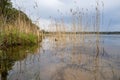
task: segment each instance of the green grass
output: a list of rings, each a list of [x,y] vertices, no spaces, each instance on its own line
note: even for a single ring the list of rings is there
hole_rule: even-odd
[[[14,30],[13,31],[3,32],[1,33],[0,38],[0,45],[12,46],[15,45],[30,45],[37,44],[38,40],[38,36],[31,33],[26,33],[18,32]]]

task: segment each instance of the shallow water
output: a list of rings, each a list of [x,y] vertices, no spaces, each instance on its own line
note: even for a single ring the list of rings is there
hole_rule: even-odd
[[[11,48],[4,51],[0,51],[0,80],[120,80],[120,35],[100,35],[98,46],[98,48],[97,49],[96,39],[95,35],[87,35],[83,37],[84,36],[78,35],[65,35],[63,36],[46,36],[40,44],[36,46],[18,47]]]

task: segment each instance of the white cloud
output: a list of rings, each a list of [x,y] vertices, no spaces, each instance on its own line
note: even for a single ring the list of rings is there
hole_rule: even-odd
[[[32,20],[34,20],[40,17],[41,17],[40,23],[41,21],[42,25],[40,26],[44,25],[49,24],[50,20],[49,22],[49,16],[56,17],[60,17],[60,15],[57,10],[59,9],[62,14],[63,12],[64,17],[66,18],[67,16],[67,19],[70,15],[69,16],[70,8],[73,8],[78,7],[86,9],[87,8],[90,10],[88,11],[92,11],[94,8],[95,10],[96,0],[12,0],[14,7],[18,8],[19,7],[28,15],[30,16]],[[106,18],[109,17],[107,18],[117,19],[115,18],[120,17],[119,13],[120,14],[119,10],[117,10],[117,8],[119,9],[120,7],[120,0],[99,0],[101,5],[102,5],[101,1],[105,2],[104,3],[104,13],[109,16],[106,16]],[[118,14],[116,15],[111,17],[112,14]],[[116,11],[113,11],[114,10]]]
[[[50,20],[46,19],[40,19],[38,22],[40,23],[38,25],[40,26],[41,30],[47,30],[47,32],[49,28],[48,27],[50,23]]]
[[[35,0],[39,3],[37,4],[43,7],[52,8],[56,8],[62,5],[64,5],[58,0]]]

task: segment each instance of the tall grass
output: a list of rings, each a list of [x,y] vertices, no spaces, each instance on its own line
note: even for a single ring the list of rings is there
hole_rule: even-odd
[[[1,47],[3,45],[21,45],[26,44],[24,45],[29,44],[29,45],[31,44],[35,44],[40,41],[41,41],[41,36],[43,35],[41,35],[39,27],[32,23],[32,22],[24,13],[20,12],[19,12],[17,16],[19,17],[15,18],[15,21],[11,22],[6,22],[6,19],[1,16],[0,17],[1,18],[0,23],[0,43]]]
[[[93,12],[91,12],[91,10],[78,7],[74,8],[71,8],[70,11],[70,16],[71,14],[70,22],[71,20],[69,27],[70,25],[71,29],[72,30],[68,31],[68,27],[65,23],[65,21],[64,17],[59,10],[59,13],[61,17],[62,18],[58,19],[53,18],[51,19],[51,23],[50,30],[54,30],[53,31],[52,35],[56,35],[56,39],[55,39],[56,41],[61,40],[64,42],[66,42],[66,38],[65,40],[66,34],[67,36],[69,35],[71,39],[74,44],[75,44],[77,39],[78,40],[81,42],[81,46],[85,47],[83,46],[85,46],[85,41],[89,38],[85,38],[88,36],[89,32],[90,32],[94,33],[95,39],[94,44],[91,43],[90,45],[86,45],[90,47],[92,44],[92,46],[95,45],[96,58],[99,54],[100,50],[99,51],[100,45],[99,43],[100,39],[100,33],[101,25],[103,25],[103,21],[104,15],[103,17],[104,13],[103,15],[104,6],[104,2],[101,2],[98,0],[96,2],[96,4],[93,9]],[[86,33],[87,31],[87,35]]]

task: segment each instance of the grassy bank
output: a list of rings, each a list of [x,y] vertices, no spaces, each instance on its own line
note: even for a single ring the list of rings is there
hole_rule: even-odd
[[[3,5],[1,6],[0,7],[0,47],[6,46],[10,46],[25,45],[30,45],[37,44],[40,40],[41,42],[41,38],[42,38],[40,31],[41,32],[39,27],[35,24],[32,21],[25,13],[20,10],[18,10],[12,7],[12,5],[11,0],[7,1],[6,0],[2,0],[0,3],[0,5]]]
[[[38,40],[38,36],[31,33],[20,33],[13,31],[9,31],[11,32],[3,33],[0,35],[0,46],[10,46],[23,45],[28,45],[37,44]]]
[[[26,23],[27,22],[22,22],[22,26],[21,24],[20,26],[21,22],[20,21],[20,23],[15,25],[11,24],[13,25],[7,23],[3,26],[5,27],[0,27],[0,31],[1,29],[0,34],[0,47],[4,46],[8,46],[6,47],[10,46],[25,45],[31,45],[36,44],[42,40],[42,35],[40,34],[40,30],[38,29],[39,28],[33,25],[32,26]],[[16,21],[15,23],[17,23]]]

